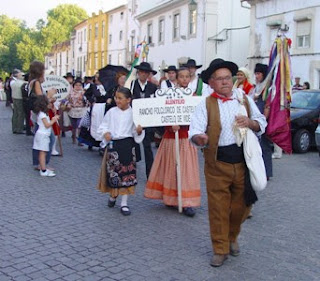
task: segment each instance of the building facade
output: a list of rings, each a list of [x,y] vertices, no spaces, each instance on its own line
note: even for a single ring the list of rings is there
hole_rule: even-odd
[[[71,36],[73,60],[73,74],[77,77],[82,77],[86,76],[87,62],[88,42],[87,38],[88,28],[88,20],[85,20],[75,26]]]
[[[127,50],[128,44],[127,40],[128,28],[128,10],[126,5],[123,5],[107,12],[108,16],[108,50],[107,55],[108,55],[107,59],[106,64],[120,65],[125,66],[127,63]]]
[[[70,40],[57,44],[53,46],[51,52],[45,56],[45,64],[46,72],[49,73],[53,72],[54,74],[59,76],[63,76],[68,72],[72,72],[72,55],[71,44]]]
[[[170,0],[154,1],[154,6],[136,16],[140,24],[140,38],[146,40],[149,44],[149,50],[148,61],[152,64],[154,69],[158,71],[169,65],[174,65],[178,66],[184,63],[190,58],[195,59],[197,63],[207,67],[212,60],[218,57],[236,62],[240,66],[245,66],[247,63],[247,54],[249,43],[249,37],[250,9],[242,8],[240,2],[231,0]]]
[[[92,14],[92,17],[87,20],[87,38],[88,42],[87,61],[87,69],[86,73],[90,76],[94,75],[98,70],[107,64],[108,40],[108,14],[103,12],[100,9],[99,14]]]
[[[300,77],[302,82],[307,81],[311,84],[311,88],[320,89],[320,32],[319,28],[320,24],[320,4],[319,0],[300,1],[298,0],[253,0],[247,1],[251,6],[251,18],[250,45],[248,58],[252,70],[256,62],[269,63],[269,53],[274,40],[278,35],[285,36],[292,39],[292,46],[290,51],[291,55],[292,69],[292,73],[293,77]]]

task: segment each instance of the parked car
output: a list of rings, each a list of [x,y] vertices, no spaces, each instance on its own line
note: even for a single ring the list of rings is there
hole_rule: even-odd
[[[298,153],[304,153],[308,151],[311,146],[315,146],[315,132],[318,125],[318,120],[320,112],[320,90],[301,90],[295,91],[292,95],[292,102],[290,108],[291,120],[291,124],[292,142],[293,150]]]
[[[320,155],[320,114],[318,120],[318,125],[315,132],[315,140],[317,148],[319,152],[319,157]]]

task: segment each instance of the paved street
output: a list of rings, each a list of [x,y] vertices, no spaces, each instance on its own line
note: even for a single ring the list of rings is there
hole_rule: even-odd
[[[139,182],[135,196],[129,198],[132,215],[128,217],[121,216],[119,205],[112,209],[107,207],[107,196],[95,190],[101,159],[97,151],[90,152],[86,148],[73,145],[70,135],[63,139],[64,157],[53,157],[50,164],[56,168],[57,174],[56,178],[42,178],[32,169],[31,158],[32,137],[22,135],[12,135],[11,130],[11,110],[0,102],[0,172],[0,281],[14,280],[19,281],[35,280],[44,281],[49,280],[82,281],[108,280],[149,281],[164,280],[170,281],[185,280],[253,280],[300,280],[320,280],[320,200],[320,158],[315,151],[303,155],[293,154],[274,161],[274,177],[270,182],[266,190],[261,194],[253,212],[253,218],[244,223],[240,239],[241,255],[237,258],[231,256],[222,268],[212,268],[209,264],[212,255],[207,214],[207,207],[203,171],[203,160],[200,156],[202,191],[202,205],[193,219],[181,215],[175,210],[164,207],[161,202],[146,200],[143,196],[144,185],[146,180],[144,174],[144,163],[138,163]]]

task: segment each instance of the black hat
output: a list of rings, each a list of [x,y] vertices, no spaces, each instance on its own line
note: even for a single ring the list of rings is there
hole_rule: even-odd
[[[170,66],[162,71],[166,72],[173,71],[177,71],[177,70],[176,66],[172,65],[170,65]]]
[[[74,80],[74,76],[71,72],[67,72],[67,74],[63,77],[65,78],[72,77]]]
[[[78,77],[74,80],[73,85],[73,87],[76,83],[80,83],[83,84],[82,81],[83,80],[79,77]]]
[[[193,67],[197,68],[197,69],[202,67],[202,65],[196,65],[196,61],[193,59],[189,59],[186,64],[182,65],[184,67]]]
[[[134,66],[135,69],[136,67],[136,69],[148,72],[152,72],[154,76],[157,72],[158,71],[153,70],[150,65],[149,63],[145,62],[141,62],[141,64],[137,66]]]
[[[220,58],[217,58],[212,61],[209,66],[206,70],[202,71],[201,76],[203,82],[208,83],[208,81],[211,75],[217,70],[221,68],[226,68],[230,70],[233,76],[236,75],[236,74],[238,70],[238,66],[234,63],[230,61],[226,61]]]
[[[268,65],[259,63],[257,63],[254,70],[254,73],[259,72],[263,74],[264,78],[266,78],[268,70]]]

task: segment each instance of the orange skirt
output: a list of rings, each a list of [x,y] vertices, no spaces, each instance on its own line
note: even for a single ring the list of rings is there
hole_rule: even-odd
[[[170,139],[164,138],[161,143],[155,158],[146,186],[144,194],[146,198],[163,200],[165,205],[174,206],[178,206],[177,180],[175,158],[175,139]],[[200,186],[199,169],[197,151],[195,147],[191,145],[187,138],[179,139],[180,151],[181,184],[182,188],[182,207],[195,207],[200,206],[201,198]]]

